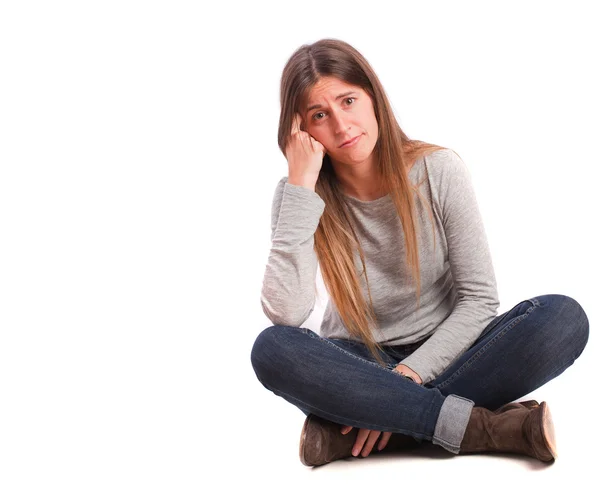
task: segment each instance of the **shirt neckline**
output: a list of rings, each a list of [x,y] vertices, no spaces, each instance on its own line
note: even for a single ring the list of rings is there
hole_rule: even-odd
[[[344,197],[352,202],[363,205],[373,205],[387,200],[391,200],[391,196],[389,193],[379,198],[373,200],[367,201],[361,200],[352,196],[342,193]],[[415,169],[419,166],[422,159],[418,159],[414,164],[409,171],[408,176],[410,177]]]

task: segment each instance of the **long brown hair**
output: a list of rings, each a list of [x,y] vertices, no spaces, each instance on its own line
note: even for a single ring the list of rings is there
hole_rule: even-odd
[[[278,134],[278,144],[284,156],[295,113],[302,113],[311,89],[323,76],[332,76],[349,84],[361,87],[371,98],[379,128],[377,143],[374,149],[380,180],[380,189],[390,194],[401,221],[406,241],[406,260],[417,286],[417,306],[420,306],[421,280],[420,276],[414,192],[423,198],[418,189],[408,178],[408,170],[417,159],[444,147],[408,138],[398,124],[382,85],[367,61],[357,50],[347,43],[337,39],[323,39],[309,45],[303,45],[294,52],[287,62],[282,73],[280,93],[281,110]],[[314,236],[314,245],[325,286],[346,328],[352,336],[362,341],[380,364],[384,364],[378,352],[382,349],[375,339],[372,332],[378,325],[373,306],[363,252],[356,234],[353,216],[344,199],[343,194],[329,157],[326,153],[314,191],[325,201],[325,208]],[[367,305],[360,286],[360,276],[364,273],[370,303]],[[357,249],[364,272],[359,276],[353,256]],[[425,201],[433,227],[432,210]]]

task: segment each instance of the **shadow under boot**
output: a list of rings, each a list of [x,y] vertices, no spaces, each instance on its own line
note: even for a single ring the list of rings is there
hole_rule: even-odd
[[[523,403],[510,403],[494,411],[479,407],[473,407],[472,412],[460,448],[459,454],[490,452],[497,452],[523,454],[547,462],[553,462],[557,457],[554,427],[548,405],[544,402],[538,405],[533,401]]]

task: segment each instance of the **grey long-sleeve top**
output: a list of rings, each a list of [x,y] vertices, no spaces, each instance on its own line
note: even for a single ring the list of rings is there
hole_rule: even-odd
[[[418,238],[421,278],[421,306],[417,311],[416,286],[406,263],[404,236],[400,220],[390,195],[371,201],[364,201],[345,195],[358,225],[356,232],[364,252],[372,299],[379,327],[374,333],[375,340],[384,345],[403,345],[430,338],[402,362],[420,376],[424,384],[438,376],[470,347],[496,315],[499,304],[494,271],[488,244],[469,170],[457,154],[450,149],[436,151],[416,161],[408,173],[412,184],[421,183],[419,190],[432,207],[436,245],[435,252],[431,222],[426,208],[415,194],[418,223]],[[277,185],[272,203],[272,245],[263,281],[261,303],[265,314],[275,324],[300,327],[314,309],[318,259],[314,247],[314,234],[326,205],[317,193],[305,187],[289,184],[284,176]],[[356,339],[346,329],[330,299],[326,307],[320,329],[321,337]],[[360,279],[365,300],[369,301],[365,278],[363,274]],[[358,272],[363,271],[357,251],[355,257]]]

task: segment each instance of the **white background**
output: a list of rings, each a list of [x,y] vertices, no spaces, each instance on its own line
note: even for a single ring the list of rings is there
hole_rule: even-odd
[[[592,2],[235,2],[121,1],[93,2],[2,2],[0,9],[0,485],[1,493],[212,492],[255,490],[266,492],[386,492],[449,490],[565,487],[585,492],[578,482],[594,473],[597,437],[595,360],[599,357],[595,328],[597,297],[599,123],[598,30]],[[260,385],[250,364],[250,350],[257,335],[272,323],[262,313],[259,296],[270,247],[271,202],[277,181],[287,174],[287,163],[277,146],[280,75],[287,59],[298,46],[328,37],[346,40],[365,56],[381,79],[400,124],[408,136],[456,149],[471,171],[493,258],[503,313],[525,298],[550,293],[566,294],[581,302],[592,325],[588,347],[573,367],[529,396],[552,406],[560,457],[550,468],[533,459],[508,455],[447,456],[423,453],[393,458],[354,459],[311,470],[298,461],[298,442],[304,414]],[[304,326],[317,331],[325,304],[323,300]]]

